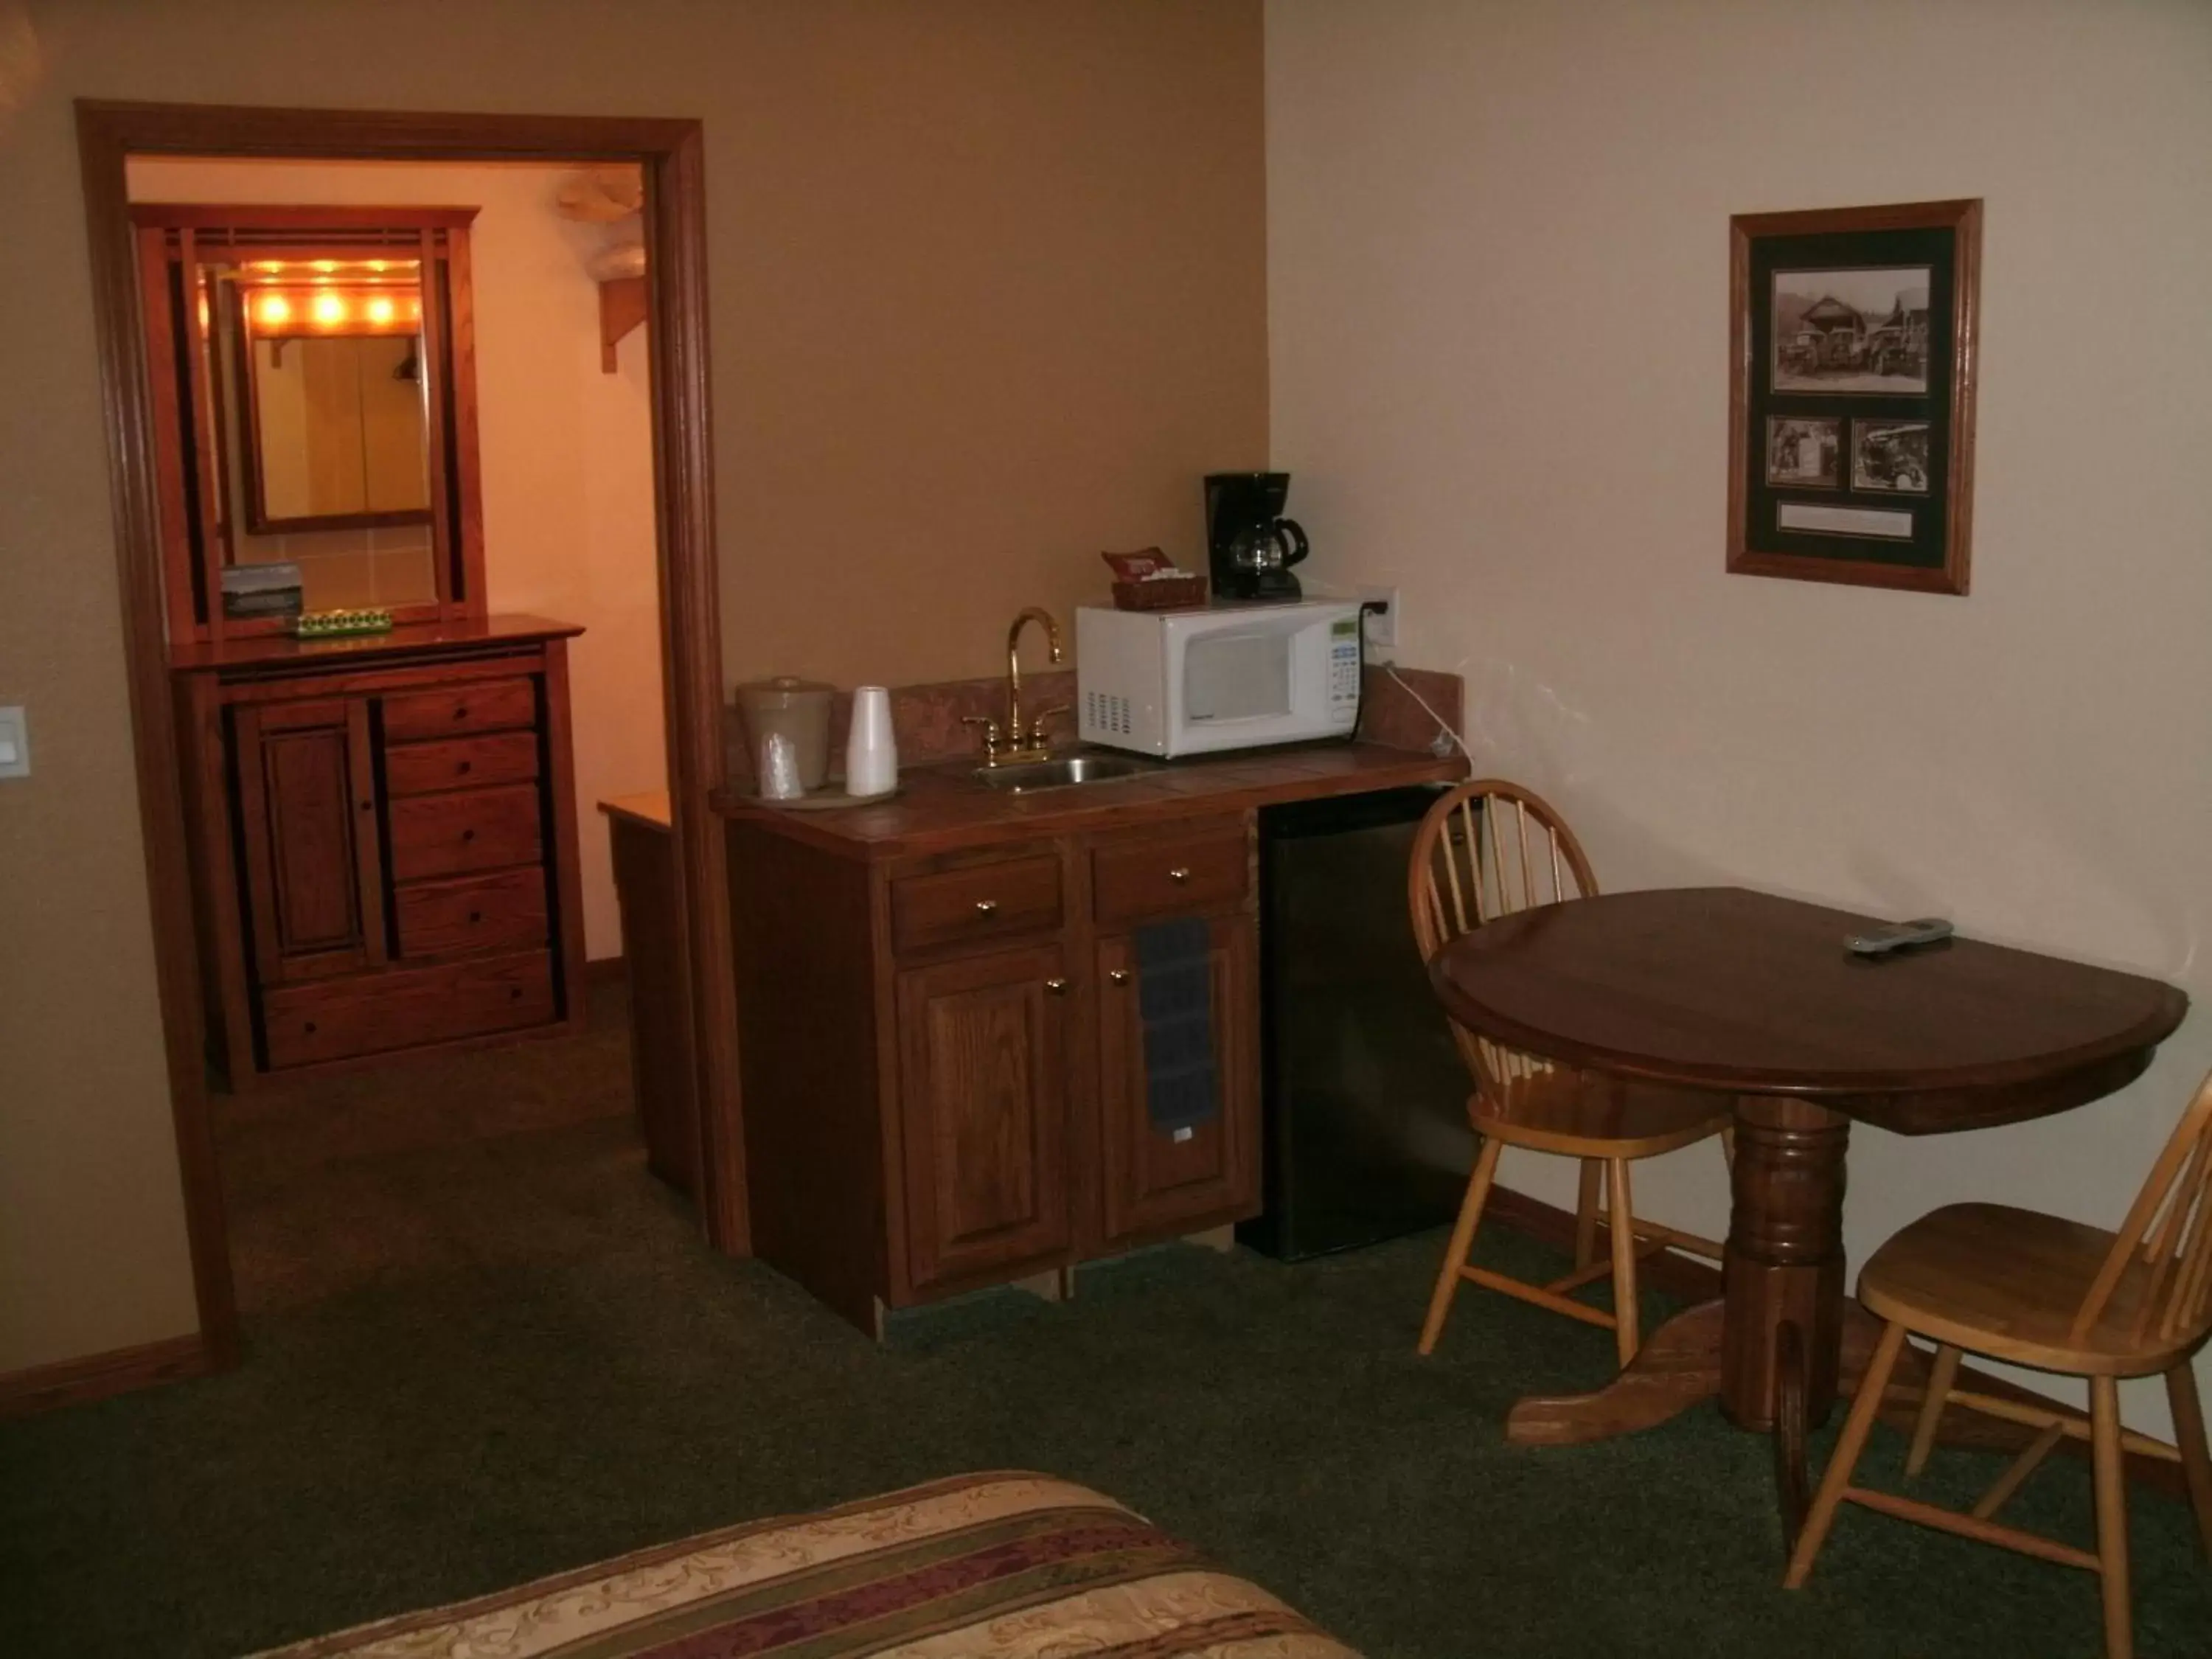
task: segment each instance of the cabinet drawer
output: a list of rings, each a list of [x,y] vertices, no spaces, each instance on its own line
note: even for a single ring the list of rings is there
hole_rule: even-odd
[[[902,952],[963,942],[986,943],[1019,933],[1058,927],[1061,915],[1060,864],[1056,856],[1036,856],[893,880],[891,886],[891,928],[895,949]]]
[[[532,732],[516,732],[476,737],[388,745],[384,755],[387,792],[395,796],[528,781],[538,776],[538,739]]]
[[[520,785],[394,799],[389,803],[390,855],[393,879],[403,882],[539,861],[542,848],[538,792],[533,786]]]
[[[556,1016],[551,962],[547,952],[534,952],[333,980],[265,994],[262,1001],[268,1061],[272,1069],[341,1060],[550,1023]]]
[[[534,726],[538,717],[535,681],[527,678],[477,681],[383,698],[383,729],[386,742],[402,742],[475,732]]]
[[[1100,842],[1091,848],[1091,871],[1096,917],[1100,922],[1115,924],[1191,912],[1241,900],[1248,890],[1250,853],[1245,825],[1240,819],[1212,819],[1176,831]]]
[[[395,890],[395,904],[401,956],[422,957],[489,949],[514,949],[545,943],[549,934],[545,877],[542,867],[534,865],[490,875],[415,884]]]

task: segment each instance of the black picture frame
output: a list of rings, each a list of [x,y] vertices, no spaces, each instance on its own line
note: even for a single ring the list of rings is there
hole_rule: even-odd
[[[1968,592],[1981,202],[1977,199],[1741,216],[1731,218],[1731,448],[1727,566],[1729,572],[1962,595]]]

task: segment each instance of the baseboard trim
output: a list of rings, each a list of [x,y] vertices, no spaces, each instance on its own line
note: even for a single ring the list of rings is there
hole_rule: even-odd
[[[215,1369],[201,1334],[197,1333],[0,1375],[0,1418],[21,1416],[106,1398],[144,1388],[209,1374]]]
[[[1571,1212],[1512,1189],[1494,1187],[1483,1218],[1497,1221],[1539,1243],[1571,1253],[1574,1248],[1575,1217]],[[1638,1263],[1644,1284],[1672,1297],[1699,1302],[1721,1295],[1723,1284],[1721,1269],[1705,1261],[1668,1249]],[[1960,1407],[1945,1413],[1939,1436],[1941,1443],[2015,1453],[2036,1437],[2034,1430]],[[1956,1385],[2039,1408],[2071,1411],[2075,1408],[1970,1365],[1960,1366]],[[2187,1502],[2184,1474],[2179,1463],[2132,1451],[2124,1457],[2130,1481]],[[1913,1425],[1915,1408],[1908,1404],[1884,1407],[1883,1420],[1909,1433]],[[2068,1437],[2057,1449],[2087,1462],[2087,1443]]]

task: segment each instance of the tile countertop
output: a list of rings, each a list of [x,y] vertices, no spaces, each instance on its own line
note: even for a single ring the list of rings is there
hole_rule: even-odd
[[[1433,782],[1453,782],[1468,775],[1467,761],[1364,742],[1336,742],[1182,760],[1134,777],[1020,794],[994,792],[975,780],[972,758],[903,769],[900,793],[885,801],[831,810],[788,811],[746,797],[717,796],[714,805],[726,817],[768,829],[842,855],[867,860],[947,851],[1013,839],[1055,835]]]

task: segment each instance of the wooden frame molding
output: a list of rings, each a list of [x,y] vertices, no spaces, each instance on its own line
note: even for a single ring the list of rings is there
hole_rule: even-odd
[[[75,1404],[85,1403],[152,1385],[206,1375],[215,1368],[204,1338],[194,1334],[0,1375],[0,1419]]]
[[[202,1367],[226,1368],[239,1358],[238,1318],[202,1055],[203,1017],[165,618],[167,605],[156,486],[155,407],[139,319],[139,272],[125,168],[129,156],[167,155],[348,161],[634,162],[646,173],[657,523],[671,796],[678,843],[678,923],[690,978],[702,1124],[700,1213],[708,1242],[732,1255],[750,1251],[726,872],[721,825],[708,800],[723,781],[722,696],[712,464],[702,128],[693,119],[385,112],[78,100],[76,104],[141,816],[168,1076],[198,1304]],[[179,1374],[175,1357],[143,1363],[156,1346],[78,1363],[100,1376],[149,1382]],[[77,1397],[59,1382],[30,1385],[39,1399]],[[0,1386],[0,1400],[22,1395],[20,1379]]]

